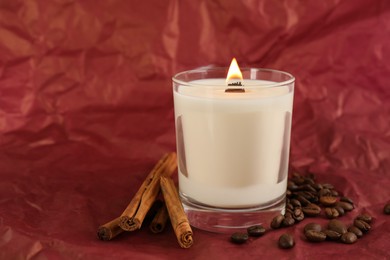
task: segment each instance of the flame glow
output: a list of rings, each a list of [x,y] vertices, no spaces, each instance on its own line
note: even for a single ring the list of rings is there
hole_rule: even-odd
[[[226,82],[228,82],[229,80],[240,79],[238,80],[243,80],[242,72],[241,71],[235,58],[233,58],[229,68],[228,73],[226,78]]]

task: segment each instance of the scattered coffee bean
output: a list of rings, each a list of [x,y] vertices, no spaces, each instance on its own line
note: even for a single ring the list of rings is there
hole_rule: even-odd
[[[285,233],[280,236],[278,242],[279,247],[283,249],[288,249],[294,247],[295,243],[294,238],[289,234]]]
[[[369,224],[362,220],[356,219],[355,219],[353,224],[363,232],[366,233],[371,229],[371,226]]]
[[[340,201],[338,201],[335,205],[340,207],[344,209],[346,211],[352,211],[354,209],[354,205],[348,202]]]
[[[309,230],[305,232],[305,237],[306,237],[308,241],[313,242],[321,242],[325,240],[327,236],[326,234],[320,231],[310,230]]]
[[[295,223],[295,221],[293,217],[291,216],[285,216],[284,221],[283,219],[282,225],[286,227],[293,226]]]
[[[390,215],[390,203],[387,203],[384,207],[383,212],[385,213],[383,214]]]
[[[249,237],[247,233],[236,232],[231,235],[231,241],[236,244],[242,244],[246,242],[247,241]]]
[[[332,184],[326,183],[321,185],[323,186],[323,187],[330,190],[334,189],[334,186]]]
[[[276,229],[280,228],[285,217],[283,215],[279,215],[275,217],[274,217],[271,223],[271,228]]]
[[[306,199],[306,198],[301,195],[297,195],[296,198],[301,204],[302,206],[306,206],[306,205],[310,204],[310,201]]]
[[[309,223],[307,224],[306,224],[304,228],[304,232],[311,230],[320,232],[322,229],[321,225],[316,223]]]
[[[335,219],[331,220],[330,220],[328,224],[328,229],[331,230],[332,230],[341,234],[343,234],[347,232],[347,228],[345,224],[339,220]]]
[[[345,202],[347,202],[353,205],[354,205],[354,202],[351,198],[347,197],[342,197],[341,196],[340,201]]]
[[[342,235],[342,234],[339,233],[335,231],[327,229],[328,230],[323,230],[322,232],[327,235],[326,236],[327,240],[336,241],[340,239]]]
[[[359,238],[361,238],[363,235],[362,231],[358,228],[357,227],[352,225],[352,227],[351,225],[348,229],[348,232],[352,232],[353,233]]]
[[[345,215],[345,211],[342,207],[338,206],[337,206],[334,208],[338,211],[339,215],[340,216],[341,216]]]
[[[319,199],[320,203],[325,206],[331,206],[335,205],[335,204],[337,201],[337,197],[331,196],[321,196]]]
[[[297,222],[298,220],[298,222],[303,220],[304,218],[304,214],[301,208],[297,207],[299,208],[295,208],[293,213],[293,217]]]
[[[302,208],[302,212],[303,211],[306,217],[306,215],[309,216],[313,216],[311,217],[318,216],[321,212],[321,208],[317,205],[313,203],[311,203],[307,205]]]
[[[296,199],[291,199],[290,203],[295,207],[301,207],[302,206],[300,202],[301,201],[299,201]]]
[[[339,216],[339,212],[334,208],[328,208],[330,207],[326,208],[325,209],[325,216],[330,219],[337,218]]]
[[[266,230],[262,225],[253,225],[255,226],[248,227],[247,230],[248,235],[254,237],[259,237],[265,234]]]
[[[351,244],[356,242],[358,238],[357,238],[356,234],[355,234],[351,232],[348,232],[344,233],[341,237],[341,241],[346,244]]]
[[[325,188],[321,189],[318,193],[318,194],[320,197],[327,196],[331,196],[331,190],[327,189],[328,188]]]
[[[372,217],[370,215],[366,214],[360,214],[362,215],[358,215],[355,219],[361,220],[369,224],[372,222]]]

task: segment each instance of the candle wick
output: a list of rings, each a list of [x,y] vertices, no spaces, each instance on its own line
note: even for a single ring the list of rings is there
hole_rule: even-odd
[[[241,93],[245,92],[245,89],[243,88],[228,88],[224,90],[226,91],[225,92]],[[238,82],[229,83],[228,86],[243,86],[241,82],[242,81],[238,81]]]

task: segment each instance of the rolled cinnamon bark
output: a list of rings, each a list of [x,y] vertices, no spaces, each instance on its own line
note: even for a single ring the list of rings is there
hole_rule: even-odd
[[[177,238],[179,245],[183,248],[189,248],[193,243],[193,233],[186,215],[184,211],[183,207],[179,198],[178,192],[172,179],[168,177],[161,177],[160,182],[162,191],[166,205],[170,218],[171,223]]]
[[[97,235],[100,240],[107,241],[112,239],[118,235],[123,232],[123,228],[122,230],[119,226],[120,218],[119,216],[111,221],[103,225],[102,225],[98,228]]]
[[[176,153],[173,152],[165,155],[159,161],[148,175],[135,195],[127,207],[121,215],[119,225],[123,230],[129,231],[133,231],[140,228],[145,217],[147,213],[156,199],[160,190],[159,180],[161,176],[170,176],[175,170],[177,166]]]
[[[150,230],[154,233],[161,233],[165,228],[167,221],[168,223],[169,216],[165,203],[158,209],[157,213],[151,222],[149,226]]]

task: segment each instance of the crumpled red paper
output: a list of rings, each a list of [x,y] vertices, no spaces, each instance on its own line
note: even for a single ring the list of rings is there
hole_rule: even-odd
[[[383,206],[390,198],[390,101],[389,77],[390,71],[390,2],[381,0],[331,1],[254,1],[157,1],[94,1],[88,0],[24,1],[4,0],[0,5],[0,259],[230,259],[234,258],[317,259],[389,259],[390,218],[382,213]],[[171,228],[159,235],[151,234],[146,227],[133,233],[125,234],[110,242],[101,242],[96,237],[97,227],[117,216],[122,212],[148,172],[163,153],[175,150],[175,144],[171,76],[177,72],[202,66],[227,66],[234,56],[242,67],[262,67],[288,71],[296,77],[290,165],[297,171],[315,173],[318,180],[334,184],[341,193],[354,199],[357,207],[343,219],[347,222],[359,213],[366,212],[374,217],[373,230],[353,245],[334,243],[309,244],[302,237],[302,228],[310,219],[290,228],[275,231],[241,246],[230,244],[228,235],[216,234],[194,230],[194,246],[187,250],[180,249]],[[296,240],[296,247],[288,251],[277,248],[277,239],[284,231],[293,234]],[[326,219],[315,219],[323,224]]]

